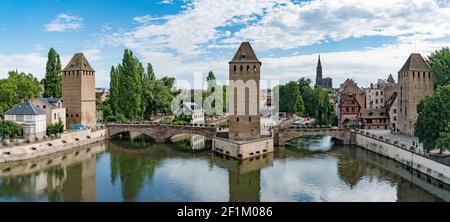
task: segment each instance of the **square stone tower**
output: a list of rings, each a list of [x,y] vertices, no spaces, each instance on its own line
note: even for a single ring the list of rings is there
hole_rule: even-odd
[[[62,96],[66,110],[66,126],[69,128],[76,124],[81,124],[89,126],[95,126],[96,122],[96,108],[95,85],[95,72],[87,60],[83,53],[76,53],[65,68],[62,71]]]
[[[419,53],[412,53],[398,73],[398,95],[399,97],[397,103],[399,108],[398,119],[398,129],[405,134],[414,135],[414,127],[417,117],[417,105],[422,98],[433,94],[434,88],[433,76],[430,68],[424,58]]]
[[[229,123],[229,138],[233,140],[248,140],[260,138],[261,133],[260,124],[260,108],[259,104],[260,84],[260,71],[261,63],[257,58],[249,42],[243,42],[240,46],[233,58],[229,63],[229,78],[230,82],[229,99],[230,108],[229,109],[230,114]]]

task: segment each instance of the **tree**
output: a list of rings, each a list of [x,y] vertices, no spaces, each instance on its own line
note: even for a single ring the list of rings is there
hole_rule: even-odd
[[[151,63],[148,63],[147,66],[147,77],[150,81],[154,81],[156,80],[156,76],[154,72],[153,67]]]
[[[430,150],[437,148],[450,150],[450,146],[442,147],[438,146],[443,144],[446,140],[448,133],[447,134],[448,127],[450,123],[450,85],[445,86],[439,86],[433,95],[425,97],[418,103],[417,108],[418,117],[415,126],[415,134],[419,139],[420,142],[423,142],[425,149]]]
[[[207,79],[207,83],[208,87],[207,90],[208,92],[212,92],[214,91],[216,86],[217,86],[216,78],[213,72],[214,71],[209,71],[208,75],[206,81]]]
[[[22,129],[20,125],[12,121],[4,120],[0,120],[0,139],[2,139],[2,140],[7,136],[13,138],[16,136],[21,134]]]
[[[112,113],[112,115],[116,115],[119,111],[120,86],[119,80],[119,76],[118,69],[117,69],[113,66],[111,67],[110,78],[110,91],[109,102]]]
[[[142,65],[129,49],[125,49],[122,64],[118,66],[118,71],[120,76],[119,81],[121,86],[119,91],[120,95],[120,109],[121,113],[125,115],[126,119],[135,120],[140,118],[142,114],[142,83],[143,69]]]
[[[55,49],[51,48],[48,53],[48,58],[46,66],[46,71],[44,85],[44,97],[50,97],[57,98],[61,97],[62,92],[61,67],[61,63],[59,54],[57,53]]]
[[[64,131],[64,125],[60,120],[58,123],[49,125],[47,128],[47,135],[55,135],[59,133],[63,133]]]
[[[435,88],[441,86],[450,84],[450,50],[448,47],[444,47],[443,49],[437,50],[431,54],[428,58],[430,67],[433,73],[434,78]]]
[[[449,150],[450,144],[450,123],[446,128],[440,135],[436,142],[436,146],[440,149],[440,153],[442,153],[444,149],[445,149]]]
[[[285,112],[296,113],[300,115],[304,115],[305,111],[305,108],[303,99],[300,93],[300,91],[298,85],[295,81],[291,81],[285,85],[281,85],[278,90],[279,91],[280,107],[280,111]]]
[[[39,97],[41,93],[41,89],[38,80],[31,74],[20,73],[17,71],[9,71],[7,79],[0,79],[0,116],[6,111],[16,104],[24,101],[28,101],[35,98]]]

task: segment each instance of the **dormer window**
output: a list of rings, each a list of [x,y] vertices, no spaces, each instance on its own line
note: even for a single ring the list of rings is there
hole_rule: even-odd
[[[246,59],[246,54],[244,53],[241,54],[241,59]]]

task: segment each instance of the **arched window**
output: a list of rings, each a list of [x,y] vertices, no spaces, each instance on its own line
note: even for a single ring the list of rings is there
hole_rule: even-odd
[[[243,66],[241,64],[240,68],[240,72],[244,71],[243,70]]]
[[[247,73],[249,73],[250,67],[251,66],[247,65]]]
[[[254,65],[253,70],[253,72],[256,72],[256,65]]]
[[[235,64],[233,70],[234,68],[234,72],[236,72],[236,66]]]

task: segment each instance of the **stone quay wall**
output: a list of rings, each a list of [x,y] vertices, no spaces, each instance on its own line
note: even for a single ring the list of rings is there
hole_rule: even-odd
[[[353,132],[351,137],[352,144],[392,159],[403,164],[412,168],[422,173],[435,179],[443,182],[450,185],[450,167],[446,165],[433,160],[426,157],[418,154],[414,152],[413,147],[407,147],[407,145],[396,141],[392,141],[388,138],[384,138],[380,136],[366,132],[358,131]]]
[[[0,149],[0,163],[21,161],[40,157],[45,156],[64,151],[86,145],[94,143],[108,139],[108,134],[107,129],[101,129],[97,130],[85,129],[87,130],[73,131],[61,134],[60,138],[57,138],[52,140],[48,140],[27,144],[13,146]]]

